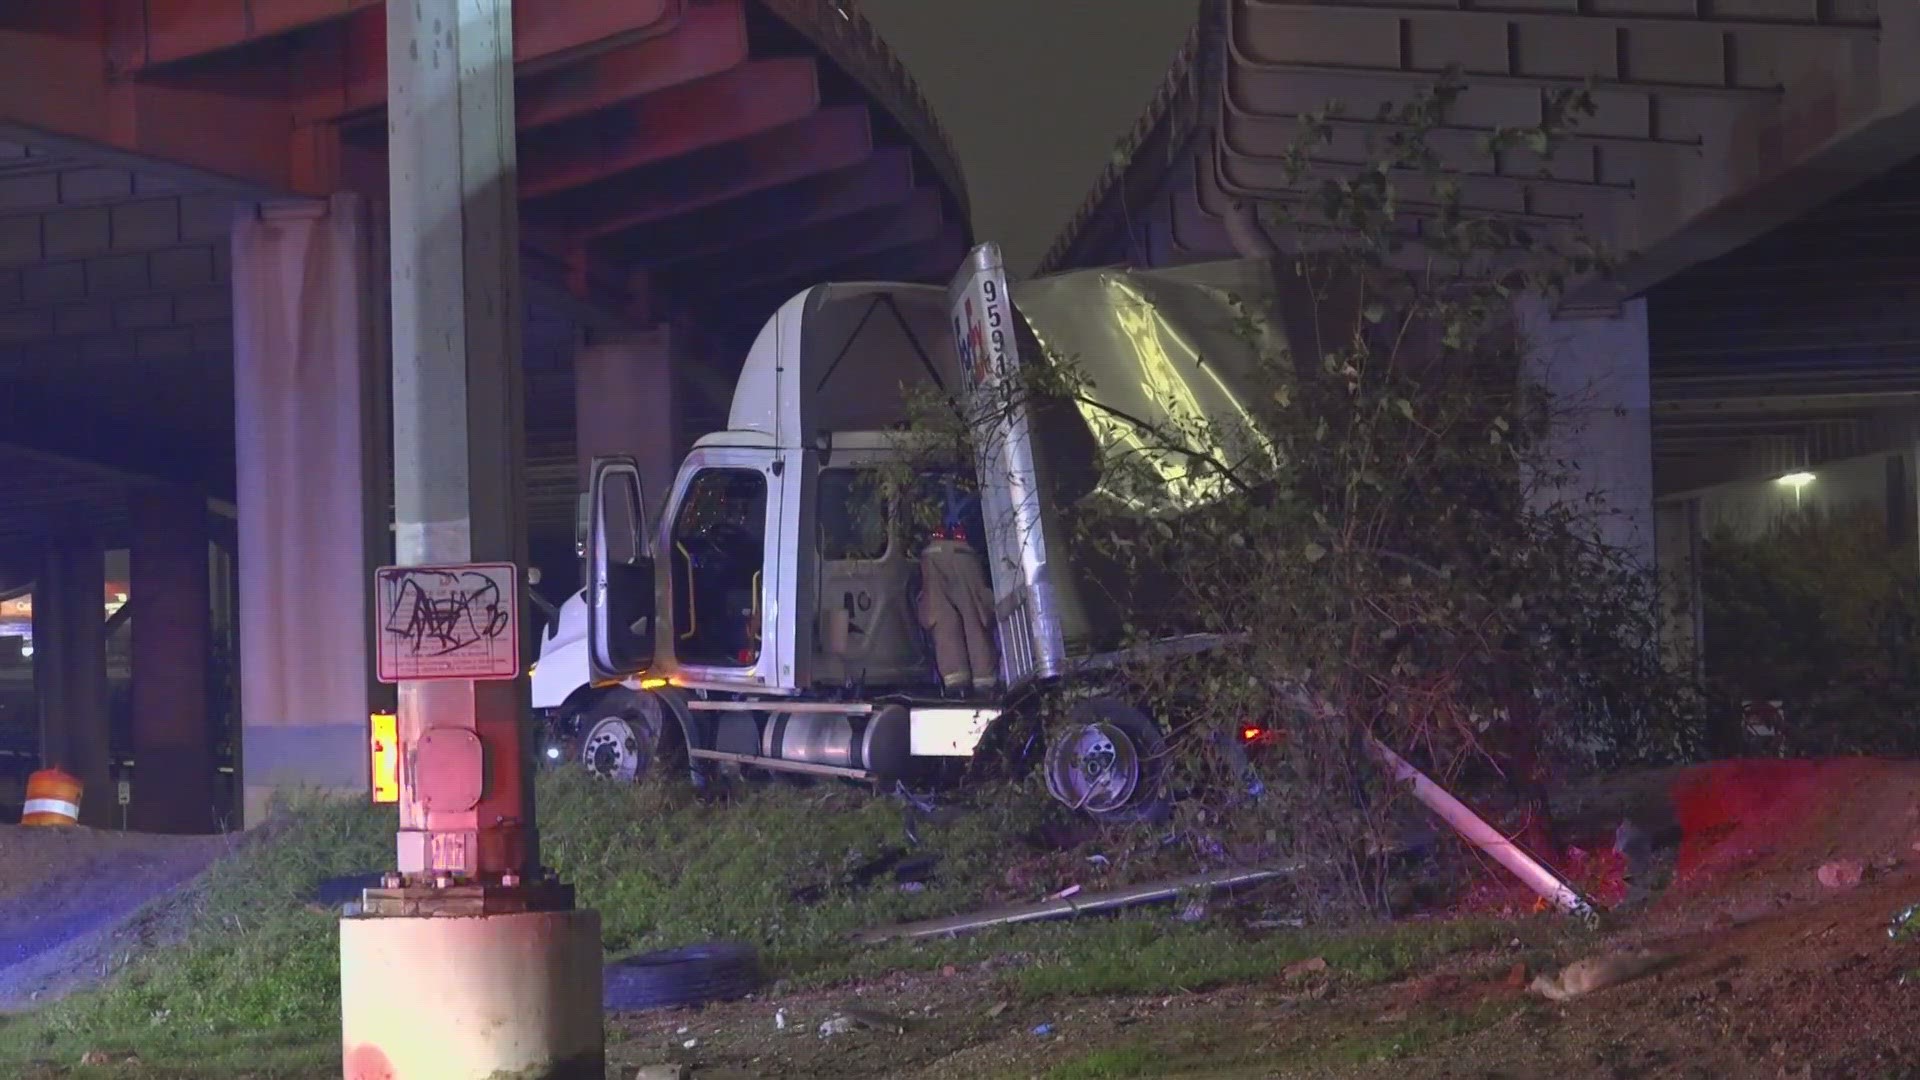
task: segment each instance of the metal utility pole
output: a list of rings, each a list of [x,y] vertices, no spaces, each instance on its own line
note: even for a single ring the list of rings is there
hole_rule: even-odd
[[[394,462],[397,566],[379,571],[375,597],[381,679],[399,683],[399,826],[396,871],[364,895],[363,914],[342,923],[343,1048],[347,1080],[464,1080],[501,1075],[536,1077],[602,1076],[599,917],[576,909],[571,889],[540,868],[526,686],[518,658],[520,574],[524,565],[521,345],[511,0],[387,0]]]

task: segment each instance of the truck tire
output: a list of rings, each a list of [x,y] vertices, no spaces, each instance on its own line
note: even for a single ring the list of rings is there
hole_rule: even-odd
[[[613,687],[591,700],[580,712],[580,762],[587,771],[599,778],[626,783],[638,782],[654,771],[661,755],[665,716],[662,704],[656,696],[622,687]]]
[[[1094,697],[1074,701],[1063,721],[1052,726],[1043,767],[1049,793],[1065,806],[1103,821],[1118,823],[1154,823],[1169,817],[1171,807],[1164,787],[1166,742],[1158,726],[1142,711],[1113,697]]]
[[[763,977],[756,950],[750,945],[716,942],[644,954],[606,965],[604,981],[604,1007],[611,1011],[638,1011],[689,1006],[741,998],[758,987]]]

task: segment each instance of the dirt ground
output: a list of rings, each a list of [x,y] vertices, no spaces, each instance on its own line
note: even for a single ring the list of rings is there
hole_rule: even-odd
[[[886,980],[852,989],[754,999],[695,1011],[614,1018],[609,1031],[614,1075],[630,1075],[637,1065],[684,1061],[698,1077],[1033,1077],[1186,1076],[1253,1077],[1920,1077],[1920,943],[1891,940],[1891,916],[1920,899],[1920,764],[1842,761],[1812,763],[1736,762],[1566,791],[1562,809],[1576,832],[1628,817],[1651,832],[1679,822],[1689,830],[1659,861],[1666,888],[1640,911],[1614,911],[1598,936],[1566,934],[1552,957],[1520,942],[1461,954],[1398,984],[1350,990],[1337,969],[1256,986],[1144,999],[1024,1002],[1005,996],[1005,961]],[[1531,977],[1577,959],[1617,953],[1660,956],[1669,964],[1641,979],[1558,1004],[1528,989]],[[1861,883],[1833,888],[1819,881],[1819,869],[1839,861],[1859,864]],[[822,1039],[818,1025],[838,1014],[854,1016],[858,1029]]]
[[[230,847],[230,838],[219,836],[156,836],[86,828],[30,828],[0,825],[0,1011],[34,1005],[108,974],[129,945],[123,938],[134,929],[132,919],[145,905],[169,895],[194,878]]]

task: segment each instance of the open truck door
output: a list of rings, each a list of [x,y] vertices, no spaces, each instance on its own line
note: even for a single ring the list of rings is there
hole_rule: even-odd
[[[588,492],[585,555],[589,671],[595,680],[620,680],[637,674],[649,667],[654,659],[655,574],[651,540],[647,526],[643,488],[637,463],[629,456],[598,457],[592,462]]]

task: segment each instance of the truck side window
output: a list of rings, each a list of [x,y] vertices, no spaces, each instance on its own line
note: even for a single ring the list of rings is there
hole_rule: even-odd
[[[761,635],[758,589],[763,563],[767,487],[766,477],[756,469],[714,468],[702,470],[690,481],[672,528],[672,607],[676,657],[687,664],[750,667],[759,658]]]
[[[889,546],[888,523],[884,497],[877,476],[870,470],[835,468],[821,471],[818,480],[818,514],[821,558],[828,561],[877,560],[885,557]]]

